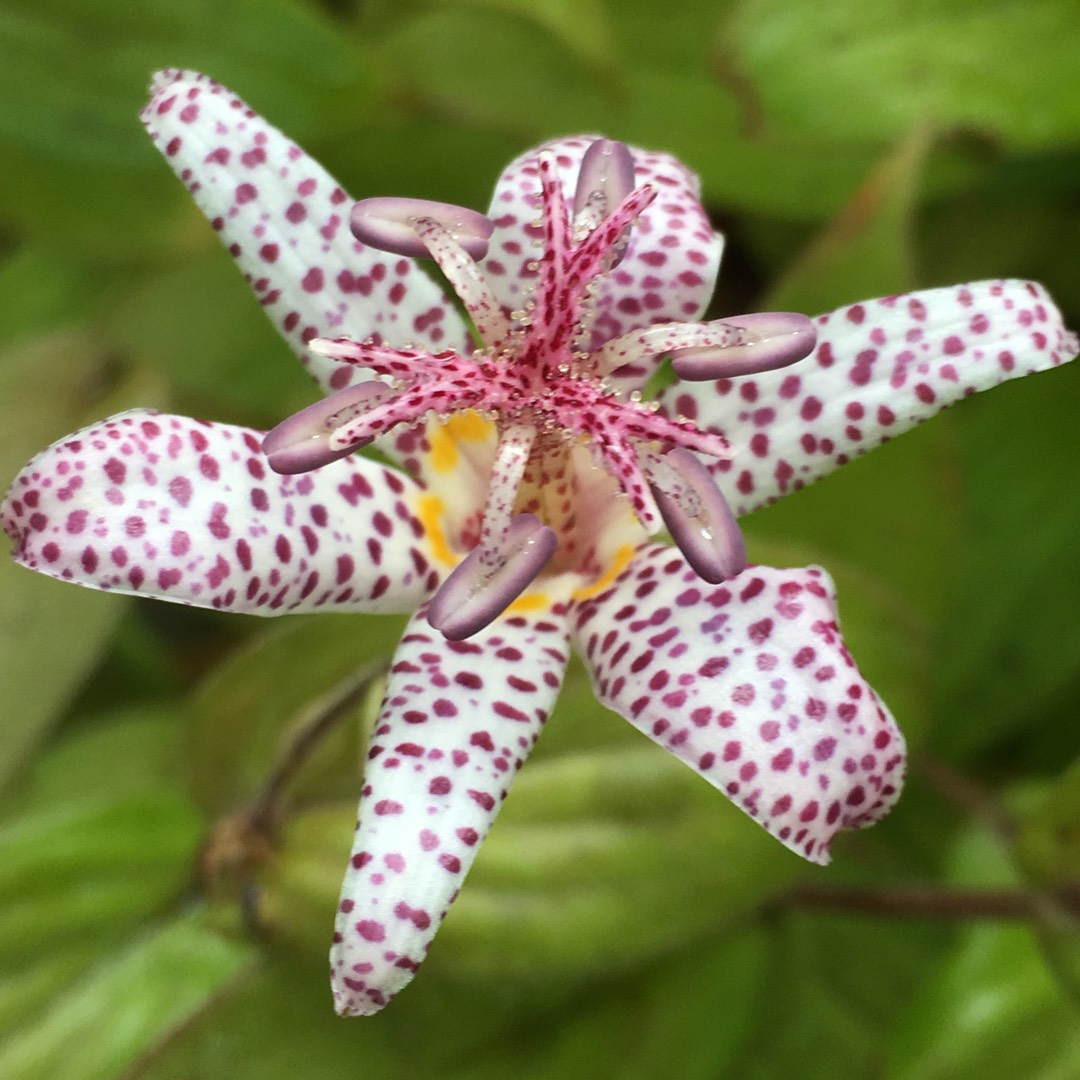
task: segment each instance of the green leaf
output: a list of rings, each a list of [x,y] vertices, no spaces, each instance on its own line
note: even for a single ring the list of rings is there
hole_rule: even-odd
[[[883,1043],[898,1004],[918,990],[947,937],[941,927],[863,919],[846,913],[840,916],[795,911],[785,915],[772,936],[772,960],[761,990],[762,1007],[755,1013],[739,1056],[725,1075],[745,1080],[773,1080],[778,1077],[798,1077],[802,1080],[833,1080],[837,1078],[885,1076],[880,1066]]]
[[[0,727],[0,789],[11,779],[43,734],[62,711],[102,653],[125,608],[125,599],[70,587],[3,561],[0,565],[0,696],[5,703],[5,721]],[[143,369],[124,371],[91,335],[74,331],[57,333],[5,349],[0,355],[0,408],[4,417],[0,433],[0,476],[11,477],[43,446],[93,418],[128,407],[158,387],[155,378]]]
[[[856,299],[907,291],[914,286],[910,234],[918,184],[929,146],[929,132],[924,128],[916,129],[873,171],[838,217],[829,225],[774,286],[764,304],[767,309],[813,312],[827,311]]]
[[[677,761],[644,746],[638,751],[604,752],[535,764],[516,782],[513,800],[487,841],[468,884],[440,936],[438,961],[446,970],[476,978],[551,975],[574,979],[594,972],[627,970],[747,915],[804,871],[803,865]]]
[[[117,954],[65,990],[39,1022],[17,1034],[0,1050],[0,1074],[27,1080],[115,1080],[163,1045],[178,1027],[206,1008],[242,974],[252,958],[250,948],[224,940],[204,927],[198,916],[186,917],[131,941]]]
[[[1023,927],[986,925],[970,929],[937,978],[931,980],[901,1017],[891,1043],[889,1076],[891,1080],[1002,1080],[1023,1077],[1027,1080],[1066,1080],[1080,1072],[1080,1011],[1062,995],[1048,971],[1029,930]]]
[[[192,0],[180,6],[163,0],[149,0],[137,6],[106,2],[89,9],[79,0],[17,0],[7,6],[0,24],[0,50],[6,58],[0,81],[0,137],[37,155],[68,163],[106,164],[115,168],[149,161],[149,145],[138,119],[151,71],[164,66],[185,66],[203,70],[255,100],[283,126],[303,124],[310,130],[344,114],[344,104],[334,99],[350,95],[355,113],[358,66],[346,40],[304,5],[288,0],[230,0],[227,19],[216,0]],[[319,64],[308,63],[307,57],[318,55]]]
[[[5,912],[0,938],[0,1036],[13,1031],[125,940],[126,935],[185,887],[198,826],[192,809],[175,790],[180,754],[180,729],[172,710],[134,710],[82,726],[37,760],[24,782],[5,799],[7,813],[0,829],[0,900]]]
[[[772,1005],[764,996],[770,949],[766,934],[758,928],[742,927],[737,931],[696,945],[638,973],[633,979],[608,980],[586,987],[570,1001],[533,1014],[536,1032],[530,1039],[501,1039],[474,1056],[464,1069],[453,1074],[456,1080],[512,1075],[519,1080],[560,1080],[570,1076],[617,1076],[622,1080],[650,1080],[661,1075],[687,1080],[713,1080],[728,1073],[734,1055],[749,1034],[757,1012]]]
[[[577,127],[583,112],[594,116],[597,104],[606,109],[594,75],[562,39],[548,32],[537,32],[536,24],[513,14],[455,5],[416,16],[384,39],[376,59],[383,64],[395,99],[420,104],[423,110],[464,125],[517,134],[530,140],[552,136],[552,128]]]
[[[27,1019],[68,992],[73,982],[123,944],[140,925],[183,891],[191,875],[190,859],[198,837],[199,823],[190,805],[176,793],[160,790],[126,794],[108,803],[86,797],[31,802],[19,816],[0,827],[0,902],[5,913],[0,930],[0,1038],[19,1030]],[[122,791],[124,776],[114,758],[108,773]]]
[[[786,0],[752,0],[739,6],[724,28],[720,45],[741,77],[745,104],[776,129],[826,141],[893,141],[921,123],[974,129],[1021,149],[1074,141],[1080,133],[1080,101],[1075,92],[1075,7],[1061,0],[923,0],[903,5],[885,5],[869,0],[838,0],[827,5],[792,5]]]
[[[68,251],[38,246],[20,248],[0,266],[0,295],[19,298],[19,303],[4,305],[0,310],[0,342],[6,345],[35,334],[55,329],[57,324],[68,325],[80,322],[88,313],[102,291],[102,282],[88,270],[72,262]],[[85,373],[74,371],[67,373],[76,378],[85,377]]]
[[[0,562],[0,698],[4,701],[4,722],[0,727],[0,789],[16,775],[45,732],[53,725],[102,654],[122,615],[126,601],[117,597],[105,597],[37,576],[9,561]]]
[[[322,950],[317,960],[298,964],[293,957],[272,954],[236,990],[184,1026],[156,1053],[148,1070],[134,1072],[134,1076],[151,1076],[156,1080],[190,1080],[193,1075],[234,1080],[289,1080],[316,1075],[322,1080],[357,1080],[357,1076],[376,1076],[384,1080],[412,1080],[421,1075],[453,1080],[467,1071],[468,1063],[499,1041],[516,1040],[522,1004],[491,987],[448,995],[442,985],[418,983],[391,1011],[362,1022],[343,1021],[334,1015]]]
[[[160,791],[162,787],[177,787],[183,762],[181,712],[177,705],[133,705],[85,720],[84,725],[65,730],[36,761],[27,778],[12,795],[13,805],[23,812],[30,809],[43,811],[80,802],[99,802],[104,794],[113,800]]]
[[[5,915],[0,931],[0,950],[6,969],[13,970],[43,952],[50,952],[94,934],[121,931],[144,917],[183,888],[190,873],[185,861],[197,842],[199,823],[191,806],[176,792],[135,794],[109,803],[96,802],[53,806],[22,815],[0,829],[0,899]]]
[[[716,1080],[755,1011],[768,1006],[759,993],[769,948],[762,932],[744,929],[731,937],[705,941],[627,979],[599,981],[580,987],[556,983],[522,992],[498,979],[483,985],[450,987],[427,972],[382,1015],[359,1023],[343,1022],[332,1015],[324,963],[295,966],[276,956],[245,986],[175,1038],[154,1063],[154,1080],[187,1080],[196,1062],[202,1076],[246,1080],[287,1080],[317,1071],[322,1080],[354,1080],[359,1075],[401,1080],[430,1075],[445,1080],[480,1080],[508,1076],[524,1080],[618,1076],[622,1080],[640,1080],[669,1075],[684,1080]]]
[[[735,97],[709,75],[704,55],[685,55],[664,68],[648,66],[635,70],[624,101],[608,123],[609,132],[636,144],[673,153],[702,178],[704,200],[709,206],[779,214],[790,220],[820,220],[836,213],[871,165],[875,156],[862,147],[822,145],[809,150],[804,142],[746,132]],[[603,117],[589,117],[587,122],[595,127],[604,123]]]
[[[5,6],[0,25],[0,146],[5,166],[0,172],[0,219],[18,233],[27,228],[72,248],[113,256],[120,252],[154,253],[163,243],[176,243],[174,215],[186,196],[145,136],[138,114],[146,101],[150,73],[166,66],[184,66],[204,71],[230,86],[298,141],[355,131],[357,117],[372,99],[370,79],[349,39],[316,14],[314,6],[293,0],[230,0],[225,10],[217,0],[192,0],[183,4],[152,0],[133,5],[107,0],[89,7],[81,0],[18,0]]]
[[[402,630],[403,620],[390,617],[347,616],[328,613],[326,617],[291,620],[268,628],[223,661],[202,684],[191,701],[189,739],[192,791],[197,802],[212,816],[230,811],[257,793],[308,710],[345,679],[361,671],[374,660],[388,657]],[[360,725],[355,721],[339,723],[317,746],[290,788],[295,799],[358,797],[361,750]]]
[[[225,416],[232,422],[265,428],[287,413],[312,402],[318,395],[254,299],[232,260],[215,244],[196,257],[184,259],[159,272],[145,273],[108,315],[107,331],[120,348],[155,360],[175,388],[181,410],[200,415]],[[205,238],[209,246],[212,236],[207,225]],[[193,310],[200,313],[199,319],[191,319]],[[197,226],[203,232],[201,217]]]
[[[1041,887],[1051,889],[1080,882],[1080,761],[1075,761],[1053,784],[1038,806],[1026,815],[1015,843],[1015,852],[1018,862],[1031,880]]]
[[[1080,653],[1080,623],[1076,619],[1075,598],[1080,592],[1080,565],[1075,556],[1076,535],[1080,534],[1080,501],[1063,496],[1063,465],[1080,457],[1080,433],[1074,421],[1075,402],[1080,399],[1080,368],[1071,366],[1003,387],[966,405],[956,427],[969,522],[969,540],[948,595],[948,616],[940,628],[941,677],[937,693],[940,710],[950,718],[934,739],[941,752],[955,754],[985,747],[1006,736],[1019,736],[1025,741],[1074,739],[1075,715],[1067,707],[1052,730],[1036,726],[1040,713],[1049,712],[1076,677],[1076,658]]]
[[[15,235],[67,250],[70,258],[89,253],[98,263],[110,268],[117,256],[146,255],[177,245],[176,208],[187,205],[184,192],[166,167],[155,161],[156,151],[147,147],[145,168],[117,168],[108,164],[79,162],[77,170],[78,199],[72,199],[73,169],[35,155],[30,149],[0,142],[6,168],[0,171],[0,224]],[[144,91],[131,99],[136,112]]]
[[[1074,252],[1080,244],[1080,209],[1073,195],[1080,184],[1080,152],[1073,150],[1003,160],[987,173],[982,184],[959,198],[928,206],[920,219],[919,242],[921,261],[929,276],[928,284],[945,284],[976,279],[994,273],[1043,281],[1064,311],[1076,313],[1080,308],[1080,284],[1075,273]]]
[[[552,34],[567,51],[575,53],[599,75],[614,81],[620,79],[613,49],[612,33],[603,0],[468,0],[466,5],[460,0],[432,0],[433,6],[449,9],[470,5],[481,11],[488,10],[517,16]]]

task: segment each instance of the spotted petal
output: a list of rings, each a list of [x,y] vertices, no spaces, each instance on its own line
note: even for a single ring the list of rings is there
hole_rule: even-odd
[[[394,345],[412,344],[430,350],[465,347],[469,340],[464,324],[437,286],[410,260],[372,249],[355,240],[348,229],[352,199],[320,165],[224,87],[201,74],[169,69],[156,75],[143,116],[148,132],[226,244],[270,318],[324,390],[340,389],[364,373],[313,354],[305,347],[312,338],[347,335],[361,341],[376,333]]]
[[[412,978],[474,859],[479,844],[497,814],[512,779],[537,738],[557,695],[568,656],[568,618],[547,614],[539,618],[504,617],[466,642],[450,642],[431,629],[422,611],[411,622],[399,646],[369,754],[353,850],[342,893],[330,963],[336,1008],[340,1014],[363,1015],[376,1012]]]
[[[706,585],[676,552],[656,545],[646,547],[608,593],[578,606],[575,639],[590,668],[598,698],[701,774],[787,846],[815,863],[827,863],[831,839],[839,830],[870,825],[886,814],[898,796],[904,769],[904,743],[896,723],[858,671],[839,634],[832,581],[819,569],[780,570],[754,566],[720,587]]]
[[[788,368],[743,378],[698,385],[682,383],[661,395],[665,408],[694,418],[700,424],[723,432],[739,451],[734,459],[712,466],[733,508],[741,515],[807,484],[926,419],[961,398],[1004,381],[1057,365],[1077,355],[1077,337],[1065,330],[1060,313],[1041,285],[1019,281],[989,281],[861,302],[818,318],[818,346],[813,354]]]
[[[591,349],[632,329],[648,324],[699,319],[713,293],[724,238],[714,231],[700,202],[698,178],[672,156],[633,148],[636,184],[652,183],[660,192],[653,204],[644,210],[633,230],[625,257],[605,279],[595,300],[596,318]],[[536,202],[539,191],[537,154],[544,149],[555,153],[568,204],[572,206],[582,158],[596,137],[584,136],[549,142],[519,157],[505,169],[497,184],[489,212],[496,225],[482,268],[501,301],[511,310],[521,308],[537,273],[529,264],[539,257]],[[642,369],[622,372],[614,381],[639,386],[649,373]]]
[[[270,471],[261,450],[262,432],[135,410],[79,431],[39,453],[15,480],[0,510],[5,531],[15,540],[15,560],[30,568],[84,586],[201,606],[266,615],[318,610],[397,612],[415,609],[437,582],[434,556],[419,517],[424,496],[412,480],[373,462],[353,456],[303,476],[280,476]]]

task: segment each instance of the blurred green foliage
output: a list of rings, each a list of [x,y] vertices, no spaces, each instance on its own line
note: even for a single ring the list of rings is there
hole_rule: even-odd
[[[581,669],[572,669],[560,706],[414,987],[376,1020],[344,1023],[331,1016],[324,957],[359,781],[362,735],[379,688],[375,677],[299,777],[269,833],[245,834],[243,814],[309,711],[344,678],[385,655],[396,625],[340,615],[276,626],[87,593],[0,565],[0,1075],[18,1080],[255,1077],[603,1077],[1064,1080],[1080,1074],[1080,948],[1069,898],[1038,893],[1029,918],[1011,923],[806,909],[788,889],[801,880],[889,893],[905,886],[1076,890],[1080,863],[1080,618],[1080,498],[1072,477],[1080,457],[1080,369],[1064,368],[975,400],[747,521],[752,554],[761,561],[822,562],[837,573],[847,640],[913,739],[915,777],[905,801],[882,827],[847,838],[828,872],[804,867],[703,785],[593,704]],[[0,472],[9,477],[37,449],[87,420],[137,403],[261,426],[310,401],[313,392],[137,122],[149,73],[158,66],[196,66],[226,83],[325,162],[354,193],[406,193],[483,206],[496,173],[515,152],[552,135],[587,130],[675,152],[701,174],[706,200],[730,236],[717,311],[777,304],[822,309],[883,292],[997,275],[1040,278],[1080,326],[1080,101],[1073,78],[1080,20],[1074,0],[920,0],[916,3],[633,0],[145,0],[1,0],[0,22]]]

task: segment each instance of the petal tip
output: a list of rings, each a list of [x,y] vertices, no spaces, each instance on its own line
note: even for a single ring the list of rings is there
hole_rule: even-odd
[[[209,81],[207,77],[181,68],[163,68],[153,72],[148,88],[148,100],[140,114],[143,124],[148,126],[156,115],[166,110],[161,107],[164,103],[159,100],[165,95],[173,96],[182,83],[201,80]]]

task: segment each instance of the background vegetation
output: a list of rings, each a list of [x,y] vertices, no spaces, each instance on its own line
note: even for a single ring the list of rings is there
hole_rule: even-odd
[[[838,577],[847,640],[910,734],[914,769],[906,796],[884,826],[843,840],[828,871],[803,866],[702,783],[592,703],[579,669],[415,985],[382,1016],[358,1023],[333,1018],[324,955],[355,806],[370,664],[386,657],[397,629],[392,620],[331,616],[266,623],[81,591],[0,564],[0,1075],[15,1078],[495,1078],[888,1078],[892,1080],[1067,1080],[1080,1074],[1080,566],[1079,365],[983,395],[745,523],[757,561],[825,563]],[[813,312],[882,293],[999,275],[1042,279],[1080,327],[1080,100],[1075,77],[1080,20],[1073,0],[719,0],[143,0],[0,0],[0,477],[11,477],[37,449],[82,423],[136,404],[268,427],[314,393],[136,120],[151,70],[193,66],[224,81],[326,163],[354,194],[415,194],[484,207],[498,169],[525,146],[584,129],[676,153],[701,174],[708,206],[730,237],[716,313],[784,306]],[[286,784],[280,770],[304,724],[337,711],[345,718]]]

